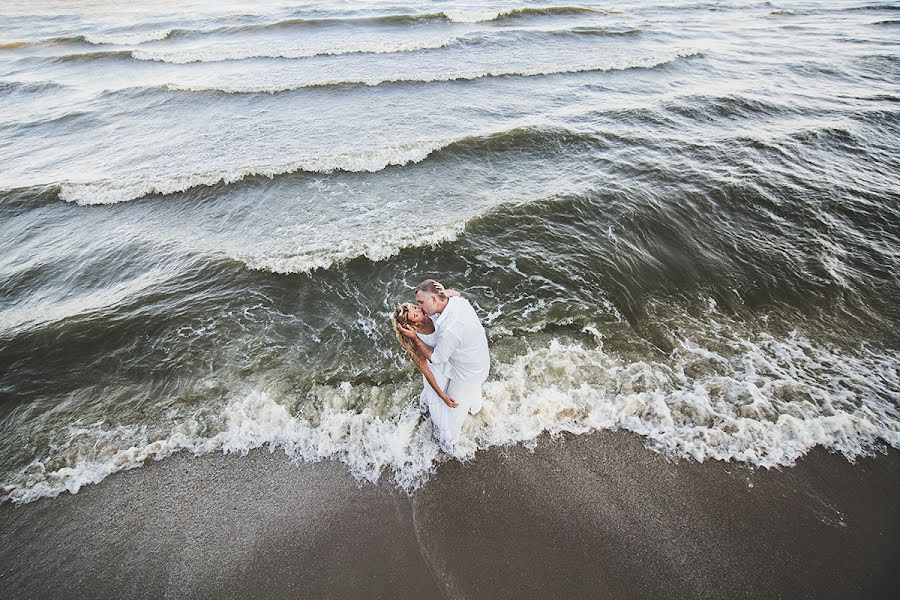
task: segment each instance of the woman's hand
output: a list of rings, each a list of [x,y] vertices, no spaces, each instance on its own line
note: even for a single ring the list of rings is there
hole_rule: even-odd
[[[406,325],[399,325],[398,328],[403,335],[408,338],[412,340],[417,340],[417,333],[415,328],[408,324]]]
[[[458,403],[454,401],[451,397],[445,394],[444,393],[441,397],[441,399],[451,408],[456,408],[458,405]]]
[[[435,289],[439,292],[443,292],[446,297],[452,297],[461,295],[459,291],[452,289],[447,289],[439,282],[435,282],[434,285]]]

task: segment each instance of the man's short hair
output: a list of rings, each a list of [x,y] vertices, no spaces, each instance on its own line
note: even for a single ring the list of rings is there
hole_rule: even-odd
[[[416,285],[415,291],[435,295],[442,301],[447,299],[447,296],[443,293],[443,288],[436,280],[428,279]]]

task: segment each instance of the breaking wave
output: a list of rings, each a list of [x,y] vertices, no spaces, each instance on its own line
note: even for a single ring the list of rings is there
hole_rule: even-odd
[[[195,29],[173,27],[144,30],[122,30],[104,31],[74,36],[55,37],[35,42],[20,41],[0,45],[0,50],[20,48],[30,46],[44,46],[80,44],[119,46],[129,46],[174,39],[226,34],[252,33],[293,28],[317,28],[327,26],[352,25],[417,25],[429,22],[484,23],[513,20],[538,16],[557,16],[591,14],[610,14],[618,12],[570,6],[529,8],[488,11],[453,11],[413,14],[401,14],[355,17],[290,18],[272,22],[232,25]]]
[[[385,41],[357,42],[351,41],[326,48],[316,47],[291,47],[278,49],[274,48],[255,50],[242,45],[231,46],[220,45],[191,50],[167,49],[136,49],[131,52],[134,59],[165,62],[176,64],[185,64],[195,62],[211,62],[244,60],[254,58],[286,58],[293,59],[320,56],[334,56],[350,54],[383,54],[400,53],[443,48],[460,43],[461,37],[449,37],[444,39],[415,41]]]
[[[543,8],[529,7],[519,9],[476,12],[450,11],[438,14],[451,21],[465,23],[487,22],[509,20],[534,16],[550,16],[596,14],[607,14],[615,11],[601,11],[589,8],[570,6],[548,7]]]
[[[50,90],[57,90],[66,87],[61,84],[47,81],[33,82],[4,81],[0,83],[0,96],[22,93],[25,94],[36,94]]]
[[[442,460],[472,458],[477,450],[511,444],[534,445],[540,434],[624,429],[645,437],[649,447],[674,459],[736,461],[766,468],[791,465],[816,445],[842,454],[850,461],[888,446],[900,449],[900,378],[897,352],[881,353],[863,348],[855,356],[817,345],[795,332],[781,340],[764,333],[751,339],[716,340],[713,344],[683,338],[669,360],[628,362],[604,350],[601,332],[590,326],[583,331],[596,337],[594,343],[554,341],[494,366],[494,375],[485,386],[484,411],[468,421],[452,457],[442,454],[432,437],[430,420],[422,419],[415,406],[416,385],[357,386],[347,382],[314,387],[302,401],[255,388],[227,402],[220,409],[175,420],[168,434],[153,436],[145,426],[70,425],[64,440],[3,483],[3,500],[25,503],[99,482],[112,473],[141,466],[183,450],[199,455],[215,452],[244,454],[261,447],[282,450],[295,461],[341,460],[355,477],[372,483],[388,472],[399,487],[410,491],[425,482]],[[300,406],[322,407],[316,415],[303,414]]]
[[[251,269],[283,274],[300,273],[309,273],[316,270],[327,269],[339,264],[363,257],[372,261],[382,261],[392,257],[409,248],[435,247],[443,243],[455,241],[465,228],[466,222],[461,221],[447,225],[434,227],[424,227],[411,231],[399,231],[392,234],[388,240],[382,232],[373,232],[369,237],[355,237],[342,240],[331,246],[299,252],[289,252],[281,251],[261,253],[255,249],[230,254],[230,258],[238,261]]]
[[[100,45],[134,45],[148,42],[165,40],[178,31],[177,29],[171,28],[145,31],[131,31],[96,33],[83,36],[84,41],[88,43]]]
[[[195,92],[222,92],[232,94],[255,94],[266,93],[273,94],[311,88],[325,88],[363,86],[376,86],[388,84],[416,84],[461,81],[469,81],[486,78],[501,77],[531,77],[578,73],[616,71],[635,69],[650,69],[664,66],[682,58],[702,56],[702,51],[697,49],[680,49],[661,55],[613,60],[605,60],[599,63],[594,61],[571,65],[555,69],[540,68],[530,69],[501,69],[435,73],[434,75],[360,78],[353,79],[315,80],[295,82],[286,82],[263,86],[201,85],[167,84],[165,88],[172,91]]]
[[[316,27],[345,24],[404,25],[415,25],[430,22],[485,23],[495,21],[506,21],[537,16],[555,16],[614,13],[616,11],[604,11],[588,8],[569,6],[560,7],[526,8],[508,10],[480,11],[448,11],[413,14],[398,14],[342,18],[289,18],[272,23],[250,24],[241,26],[219,28],[201,33],[246,32],[297,27]],[[172,35],[189,35],[193,32],[188,30],[175,30]]]
[[[330,156],[303,157],[281,163],[268,163],[264,166],[252,166],[225,173],[220,172],[198,173],[170,176],[164,179],[142,178],[131,180],[113,179],[79,183],[66,182],[60,185],[59,198],[82,205],[111,204],[133,200],[149,195],[180,193],[195,187],[235,183],[253,176],[273,177],[296,172],[330,173],[335,171],[356,172],[376,172],[391,166],[400,166],[420,162],[436,152],[458,150],[470,153],[504,144],[520,144],[535,143],[550,137],[556,138],[563,137],[572,141],[591,141],[590,135],[575,133],[561,127],[520,127],[450,139],[421,141]]]
[[[389,54],[433,50],[471,44],[477,45],[491,40],[497,33],[481,31],[435,39],[406,41],[391,40],[350,41],[325,47],[320,46],[255,48],[242,44],[231,45],[221,44],[191,49],[167,48],[154,48],[134,49],[131,53],[134,59],[180,64],[247,60],[257,58],[274,58],[295,59],[319,56],[337,56],[351,54]],[[576,27],[571,29],[549,30],[503,30],[502,35],[543,35],[555,37],[600,36],[618,36],[635,35],[641,33],[640,29],[617,30],[595,27]]]

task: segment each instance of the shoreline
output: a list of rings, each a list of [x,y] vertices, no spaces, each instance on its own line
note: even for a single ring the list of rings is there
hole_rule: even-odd
[[[672,461],[644,447],[645,438],[623,431],[601,431],[583,435],[541,436],[533,452],[519,445],[481,450],[473,462],[446,461],[423,487],[409,495],[392,487],[385,476],[378,485],[357,482],[338,461],[292,464],[283,453],[257,450],[246,456],[213,454],[197,457],[180,454],[111,476],[72,495],[0,507],[0,586],[10,598],[284,598],[657,598],[782,597],[886,598],[900,596],[900,514],[900,451],[854,462],[816,448],[791,468],[765,470],[732,463]]]

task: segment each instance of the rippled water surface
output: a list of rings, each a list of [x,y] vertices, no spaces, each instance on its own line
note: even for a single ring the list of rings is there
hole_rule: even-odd
[[[434,276],[464,292],[488,328],[493,360],[484,413],[468,424],[456,453],[465,458],[490,445],[532,442],[542,432],[623,428],[645,435],[649,445],[674,457],[788,466],[816,445],[854,457],[900,443],[900,244],[899,6],[889,2],[663,2],[509,3],[409,2],[215,3],[11,1],[0,7],[0,257],[0,479],[3,498],[21,502],[60,493],[175,452],[243,451],[268,444],[304,461],[338,457],[359,478],[389,477],[413,489],[444,459],[414,407],[421,382],[394,342],[386,317],[420,279]]]

